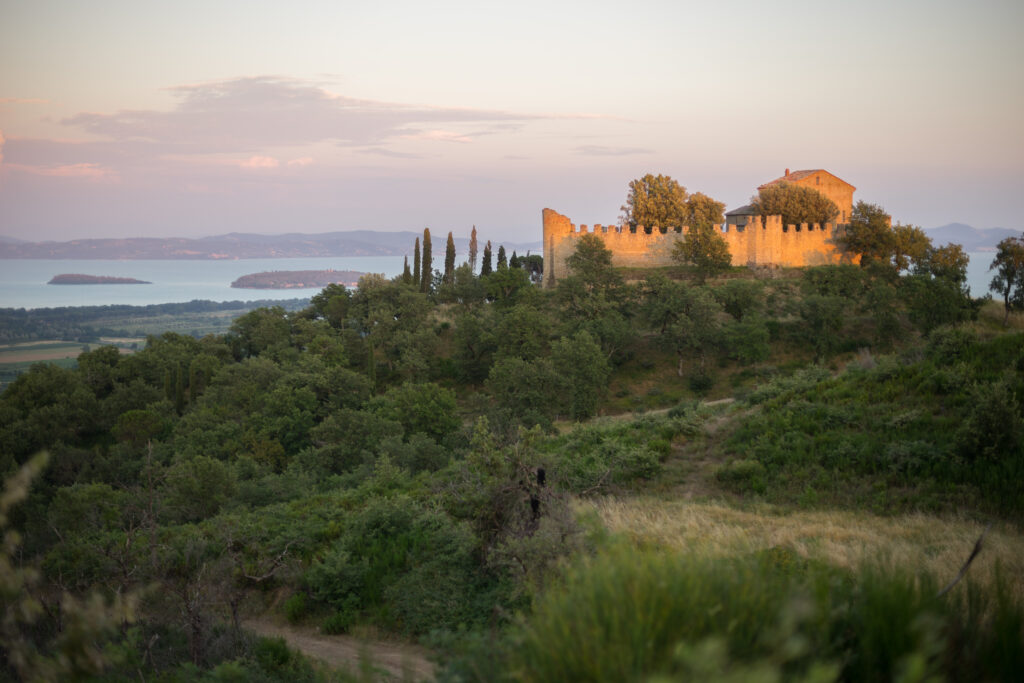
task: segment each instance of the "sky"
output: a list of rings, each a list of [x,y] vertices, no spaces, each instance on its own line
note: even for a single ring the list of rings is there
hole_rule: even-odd
[[[0,236],[36,241],[108,237],[196,237],[235,232],[276,233],[363,229],[451,231],[465,238],[474,224],[485,238],[522,243],[541,239],[541,209],[553,208],[578,223],[616,223],[631,180],[649,173],[671,175],[691,192],[702,191],[734,208],[746,203],[759,185],[791,169],[823,168],[858,187],[853,198],[881,205],[898,221],[928,228],[954,222],[1024,230],[1024,40],[1024,4],[1018,0],[933,0],[645,2],[573,1],[464,2],[332,0],[323,2],[76,0],[0,0]]]

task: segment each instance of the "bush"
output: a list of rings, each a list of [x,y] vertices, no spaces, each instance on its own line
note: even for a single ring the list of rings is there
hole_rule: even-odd
[[[476,541],[467,525],[455,522],[443,513],[424,509],[412,500],[400,496],[390,499],[376,499],[350,517],[341,536],[321,560],[314,563],[306,573],[305,580],[315,599],[348,616],[360,610],[376,623],[409,633],[422,634],[433,628],[448,629],[484,618],[481,614],[472,613],[473,595],[476,591],[474,554]]]
[[[748,459],[742,459],[733,461],[719,468],[715,474],[717,480],[729,488],[741,492],[763,493],[766,489],[767,471],[763,464],[756,460]]]
[[[689,389],[696,394],[702,396],[707,394],[713,388],[714,380],[710,375],[704,371],[700,371],[690,377],[688,383]]]
[[[305,593],[300,592],[294,594],[287,599],[284,604],[284,610],[287,620],[291,623],[295,623],[301,620],[305,615],[307,611],[307,597]]]

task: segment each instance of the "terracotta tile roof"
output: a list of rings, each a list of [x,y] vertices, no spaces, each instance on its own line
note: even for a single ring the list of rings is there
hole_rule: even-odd
[[[830,175],[852,187],[852,185],[823,169],[808,169],[793,171],[788,173],[762,185],[758,186],[758,190],[782,182],[796,182],[820,172]]]

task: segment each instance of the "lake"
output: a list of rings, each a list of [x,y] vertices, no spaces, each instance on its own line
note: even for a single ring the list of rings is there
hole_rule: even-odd
[[[126,304],[135,305],[187,302],[195,299],[217,301],[309,298],[321,289],[238,289],[230,287],[230,283],[242,275],[264,271],[307,270],[349,270],[382,274],[389,278],[402,273],[403,256],[367,256],[360,257],[210,260],[0,260],[0,307],[25,309],[70,306]],[[125,277],[148,281],[153,284],[46,285],[53,276],[62,273]]]
[[[403,260],[401,256],[369,256],[362,257],[216,260],[0,260],[0,307],[21,308],[119,304],[136,305],[185,302],[197,299],[219,301],[308,298],[320,289],[232,289],[230,283],[244,274],[277,270],[350,270],[383,274],[392,277],[402,272]],[[153,282],[148,285],[46,285],[53,276],[62,273],[74,273],[134,278]],[[995,252],[971,252],[968,270],[968,283],[975,298],[987,293],[992,274],[987,271]]]

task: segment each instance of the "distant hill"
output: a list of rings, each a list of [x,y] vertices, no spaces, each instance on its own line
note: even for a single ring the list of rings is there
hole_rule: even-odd
[[[422,233],[409,231],[389,232],[358,230],[313,234],[293,233],[278,235],[234,233],[198,239],[170,238],[83,239],[64,242],[29,242],[0,240],[0,259],[226,259],[364,256],[393,256],[411,254],[415,240]],[[444,257],[446,233],[432,234],[434,260]],[[525,254],[528,250],[541,251],[542,242],[523,244],[505,244],[507,250]],[[468,238],[456,238],[455,242],[460,261],[468,253]],[[479,249],[482,256],[483,246],[481,242]]]
[[[951,242],[960,244],[966,252],[995,250],[998,243],[1008,237],[1020,237],[1024,235],[1021,231],[1003,228],[978,229],[962,223],[952,223],[938,227],[925,229],[925,231],[935,244],[940,246]]]

